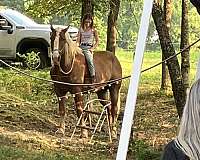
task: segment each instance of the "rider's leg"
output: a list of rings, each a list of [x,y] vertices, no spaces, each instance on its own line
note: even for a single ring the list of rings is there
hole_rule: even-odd
[[[92,84],[95,80],[95,69],[93,61],[93,55],[88,49],[84,48],[82,48],[83,50],[84,55],[85,55],[89,70],[91,78],[92,78]]]

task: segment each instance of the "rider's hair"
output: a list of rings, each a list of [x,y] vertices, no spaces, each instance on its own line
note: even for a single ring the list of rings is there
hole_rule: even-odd
[[[81,27],[84,28],[84,26],[85,20],[89,20],[87,19],[91,20],[90,28],[93,28],[93,16],[90,14],[88,13],[84,15],[82,19]]]

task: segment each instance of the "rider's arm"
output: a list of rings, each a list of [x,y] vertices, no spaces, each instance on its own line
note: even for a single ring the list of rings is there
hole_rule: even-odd
[[[78,31],[77,40],[76,39],[77,46],[81,46],[80,45],[81,41],[80,43],[81,38],[80,31]]]
[[[96,29],[94,29],[94,32],[95,42],[92,48],[90,49],[93,50],[98,46],[99,42],[99,38],[98,33]]]

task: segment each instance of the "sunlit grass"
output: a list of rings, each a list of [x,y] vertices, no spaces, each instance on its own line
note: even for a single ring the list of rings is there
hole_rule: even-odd
[[[131,75],[131,71],[134,57],[134,53],[129,51],[130,52],[125,52],[121,50],[118,50],[117,54],[116,54],[119,59],[123,69],[123,76],[126,76]],[[161,65],[160,65],[142,73],[141,76],[141,83],[143,84],[147,83],[148,84],[149,82],[157,85],[161,82],[161,74],[162,70]],[[142,66],[142,70],[147,69],[152,66],[162,61],[161,51],[146,51],[144,54]],[[199,55],[197,50],[191,50],[190,53],[190,82],[192,83],[195,79],[196,72]],[[180,53],[178,56],[179,64],[181,63]]]

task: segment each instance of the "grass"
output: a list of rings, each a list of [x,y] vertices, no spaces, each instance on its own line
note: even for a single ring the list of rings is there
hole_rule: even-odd
[[[64,160],[62,159],[71,160],[78,160],[78,157],[77,157],[73,155],[69,156],[71,155],[66,156],[62,153],[53,153],[53,155],[50,151],[49,153],[44,151],[31,151],[31,152],[24,150],[16,148],[17,147],[0,146],[0,159],[4,160],[15,159],[21,159],[38,160],[48,159],[51,160]]]
[[[53,91],[51,84],[47,83],[24,76],[18,74],[14,71],[5,68],[0,70],[0,155],[0,159],[24,159],[30,160],[34,159],[57,160],[61,159],[80,160],[84,159],[107,160],[114,159],[116,155],[118,141],[109,144],[105,135],[99,135],[92,144],[88,143],[77,136],[70,143],[69,138],[72,132],[77,119],[75,115],[69,112],[67,113],[66,122],[66,134],[64,139],[54,135],[58,121],[57,110],[57,100]],[[174,137],[175,137],[179,121],[175,107],[171,89],[166,92],[160,91],[161,71],[161,65],[141,74],[140,84],[138,92],[138,97],[134,116],[134,120],[128,154],[128,159],[132,160],[154,160],[159,159],[164,145]],[[129,52],[118,51],[117,56],[120,60],[123,70],[123,76],[130,75],[132,66],[133,54]],[[161,61],[161,54],[158,52],[145,52],[142,68],[145,69]],[[198,55],[192,50],[191,59],[191,66],[190,79],[191,83],[194,82]],[[123,80],[121,95],[122,106],[121,113],[123,115],[129,81],[129,79]],[[32,75],[49,79],[49,69],[38,71],[29,71]],[[71,108],[72,103],[71,99],[66,104],[67,108]],[[121,120],[119,120],[119,131],[121,124]]]

